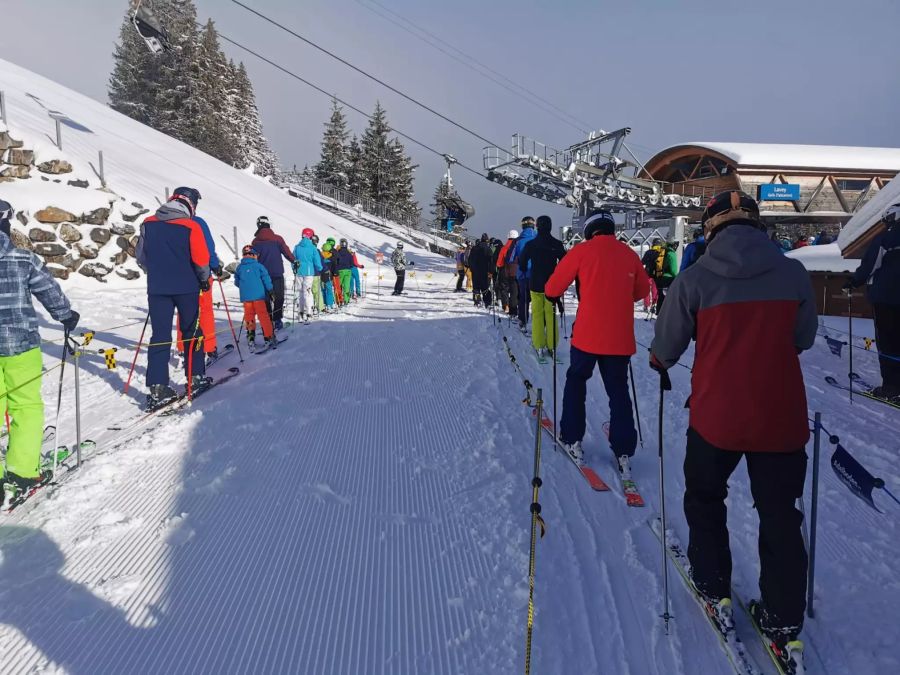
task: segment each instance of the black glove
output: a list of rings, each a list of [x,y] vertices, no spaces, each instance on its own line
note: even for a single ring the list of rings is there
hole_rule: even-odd
[[[200,282],[200,290],[203,292],[207,292],[210,290],[211,286],[210,278],[206,278]]]
[[[296,275],[299,269],[300,265],[299,261],[294,261],[291,265],[293,273]]]
[[[69,333],[73,332],[76,328],[79,322],[80,318],[80,314],[72,309],[69,317],[61,322],[66,332]]]
[[[660,384],[662,391],[672,391],[672,385],[670,377],[666,369],[653,353],[651,352],[649,364],[652,369],[659,373],[661,379]]]
[[[268,291],[266,294],[267,299],[269,303],[274,304],[275,300],[275,295],[274,291]]]
[[[221,264],[211,270],[214,275],[220,279],[223,275],[224,269],[222,265]]]

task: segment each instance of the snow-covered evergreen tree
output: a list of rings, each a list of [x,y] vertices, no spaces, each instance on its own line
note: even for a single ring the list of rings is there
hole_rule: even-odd
[[[158,63],[134,28],[129,10],[124,18],[120,31],[119,43],[115,45],[113,70],[108,85],[108,92],[110,107],[119,112],[150,126],[154,110],[153,102],[158,74],[157,69]]]
[[[368,189],[364,174],[362,149],[356,135],[353,135],[346,149],[347,165],[347,189],[354,194],[361,196],[366,196]]]
[[[378,101],[361,142],[362,156],[361,160],[362,173],[366,189],[364,195],[380,203],[389,202],[392,190],[393,157],[389,147],[388,135],[390,131],[385,112]]]
[[[348,177],[347,141],[349,134],[343,109],[339,106],[337,100],[333,98],[331,114],[329,120],[325,125],[325,129],[321,145],[321,157],[315,169],[317,178],[326,182],[335,187],[343,189],[347,187]]]
[[[389,142],[389,149],[391,153],[392,161],[390,207],[399,211],[406,218],[418,219],[419,207],[414,194],[414,172],[418,165],[413,165],[411,158],[406,154],[404,146],[399,139],[395,138]]]
[[[252,85],[244,65],[241,62],[233,72],[235,92],[236,121],[239,126],[239,134],[240,142],[238,168],[246,168],[252,165],[256,174],[263,176],[274,176],[278,171],[278,159],[264,135]]]
[[[239,128],[233,115],[234,97],[233,72],[220,47],[218,34],[211,19],[200,33],[193,82],[192,110],[194,114],[190,120],[188,141],[195,147],[231,165],[237,165],[240,140]]]
[[[441,220],[447,217],[447,209],[445,205],[444,200],[451,195],[454,191],[451,185],[448,185],[446,174],[441,180],[434,192],[431,214],[437,226]]]
[[[201,108],[200,93],[194,80],[199,69],[197,60],[199,51],[196,22],[197,14],[193,0],[154,0],[154,11],[163,19],[168,36],[169,48],[154,57],[157,61],[157,72],[156,85],[153,91],[153,110],[151,116],[151,126],[168,135],[184,142],[190,142],[195,115]]]

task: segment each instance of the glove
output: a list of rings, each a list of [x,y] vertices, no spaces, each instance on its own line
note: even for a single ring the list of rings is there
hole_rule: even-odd
[[[206,278],[200,282],[200,290],[203,292],[209,292],[211,287],[211,285],[210,278]]]
[[[66,332],[69,333],[73,332],[76,328],[79,322],[80,318],[80,314],[72,309],[69,317],[61,322]]]
[[[224,270],[223,266],[221,264],[211,270],[214,275],[218,278],[220,278],[223,276]]]
[[[670,391],[672,388],[671,380],[669,376],[666,368],[651,351],[649,364],[652,369],[659,373],[661,379],[660,386],[663,391]]]
[[[274,304],[275,300],[275,296],[274,291],[269,291],[265,294],[267,298],[270,303]]]
[[[295,275],[296,275],[299,269],[300,265],[299,261],[295,261],[295,262],[291,264],[292,270]]]

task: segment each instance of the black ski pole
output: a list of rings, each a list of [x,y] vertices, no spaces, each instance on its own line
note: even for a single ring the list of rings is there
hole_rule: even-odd
[[[667,552],[667,527],[665,499],[664,440],[664,392],[672,389],[671,379],[665,370],[660,370],[659,412],[658,419],[659,478],[660,484],[661,522],[662,560],[664,586],[663,613],[660,617],[664,619],[665,632],[668,636],[669,630],[669,622],[672,617],[669,612],[669,598]]]
[[[58,389],[57,406],[54,429],[53,462],[53,475],[55,476],[58,466],[59,428],[59,423],[61,408],[61,404],[64,380],[63,380],[66,361],[69,351],[69,331],[67,327],[64,331],[63,350],[61,361]]]
[[[552,302],[553,312],[553,341],[554,345],[552,353],[553,364],[552,365],[553,387],[553,425],[554,447],[558,452],[558,428],[557,405],[557,362],[558,340],[558,332],[556,316],[556,304]]]
[[[642,426],[640,418],[638,400],[636,390],[636,386],[633,371],[633,364],[629,359],[629,374],[631,381],[632,391],[634,402],[635,413],[637,424],[638,433],[640,445],[643,449],[644,445],[642,434]]]
[[[849,335],[849,367],[848,380],[849,398],[851,405],[853,402],[853,352],[854,348],[853,339],[852,308],[852,297],[853,291],[851,288],[848,292],[848,313]]]

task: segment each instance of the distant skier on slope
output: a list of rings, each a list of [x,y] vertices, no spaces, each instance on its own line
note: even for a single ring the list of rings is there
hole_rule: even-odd
[[[339,247],[335,249],[334,262],[334,267],[341,290],[340,295],[342,307],[350,304],[351,294],[351,286],[352,270],[354,266],[353,256],[349,249],[349,245],[346,238],[340,238]]]
[[[488,234],[481,234],[479,242],[473,248],[469,256],[469,266],[472,272],[473,300],[476,307],[484,306],[489,307],[492,301],[491,282],[492,252],[490,246]]]
[[[351,270],[351,298],[356,299],[360,298],[362,295],[362,286],[361,282],[360,269],[364,269],[365,265],[359,262],[356,250],[357,246],[355,242],[349,250],[350,250],[352,256],[353,266]]]
[[[457,252],[455,256],[456,270],[458,277],[455,292],[464,292],[463,288],[463,284],[466,278],[466,266],[465,261],[467,250],[465,243],[460,243]]]
[[[706,242],[702,228],[698,228],[694,234],[694,241],[685,248],[682,259],[679,272],[680,273],[687,269],[696,262],[706,252]]]
[[[322,274],[325,262],[321,252],[318,247],[319,243],[319,237],[313,233],[311,241],[319,257],[319,265],[322,270],[319,274],[315,276],[312,282],[312,293],[314,305],[316,312],[322,312],[324,309],[324,302],[322,288]]]
[[[323,267],[320,277],[321,281],[323,299],[326,313],[334,311],[335,301],[335,291],[336,281],[334,277],[334,250],[335,240],[329,237],[323,245],[321,251]]]
[[[44,428],[43,401],[41,396],[42,358],[39,320],[33,306],[32,298],[37,298],[54,320],[61,322],[67,332],[74,331],[80,318],[40,258],[32,252],[14,247],[8,233],[12,207],[0,199],[0,411],[7,411],[12,418],[9,441],[4,463],[0,467],[0,484],[11,484],[15,493],[27,492],[42,479],[40,466],[42,437]]]
[[[553,303],[545,297],[545,285],[567,252],[561,241],[551,235],[552,223],[550,216],[543,215],[537,218],[537,236],[525,245],[519,258],[519,266],[526,269],[529,283],[532,320],[532,344],[542,360],[548,351],[552,358],[557,358],[556,352],[559,342],[559,325],[555,317]]]
[[[322,270],[322,263],[320,254],[312,240],[315,235],[314,231],[308,227],[302,230],[301,240],[294,249],[293,253],[295,260],[293,267],[295,274],[300,280],[299,296],[297,300],[299,304],[299,311],[301,320],[308,323],[314,304],[313,289],[314,282],[317,276]]]
[[[496,271],[499,281],[499,297],[504,311],[511,316],[517,316],[518,308],[518,289],[515,276],[517,268],[516,263],[506,263],[508,255],[518,238],[519,234],[517,230],[510,230],[507,241],[499,251],[496,263]]]
[[[236,285],[240,290],[240,298],[244,308],[244,322],[248,343],[252,349],[255,345],[256,329],[256,320],[258,318],[263,331],[265,346],[269,347],[274,339],[274,328],[269,316],[266,301],[271,299],[273,288],[272,280],[264,265],[258,262],[258,252],[250,245],[245,245],[242,250],[242,259],[235,272],[234,279]]]
[[[517,298],[518,302],[518,317],[520,329],[524,332],[528,322],[530,298],[528,282],[525,270],[518,264],[518,260],[526,244],[536,236],[534,217],[527,216],[522,219],[521,224],[522,230],[519,237],[508,253],[506,263],[516,265]]]
[[[882,219],[887,229],[875,237],[870,244],[857,271],[845,286],[846,290],[866,284],[868,299],[873,304],[876,344],[880,357],[879,362],[882,377],[882,385],[873,389],[872,394],[881,398],[900,401],[900,201],[887,209]]]
[[[405,255],[403,242],[398,242],[391,256],[391,262],[396,274],[396,282],[392,295],[397,296],[402,295],[405,281],[406,267],[415,265],[414,261],[408,261]]]
[[[294,263],[294,257],[283,238],[272,231],[268,216],[260,216],[257,220],[257,232],[251,245],[258,253],[260,263],[265,266],[270,275],[273,285],[272,299],[267,301],[267,308],[274,324],[275,330],[281,330],[283,326],[283,311],[285,291],[284,272],[282,257],[292,264]]]
[[[801,263],[781,255],[768,241],[755,199],[739,191],[722,192],[707,204],[702,220],[708,244],[706,254],[675,280],[657,322],[651,349],[651,366],[659,370],[673,367],[694,337],[696,341],[686,458],[684,509],[690,532],[688,552],[694,584],[718,616],[731,615],[731,559],[725,507],[729,478],[742,458],[746,457],[751,491],[760,522],[761,603],[752,610],[759,626],[780,650],[797,637],[802,627],[805,608],[807,557],[801,532],[802,516],[794,504],[802,496],[807,462],[804,449],[809,437],[807,402],[798,354],[813,345],[817,329],[816,308],[810,278]]]
[[[173,315],[177,309],[180,329],[183,340],[184,366],[191,390],[198,393],[210,385],[212,381],[205,376],[205,360],[195,340],[203,335],[199,325],[200,293],[210,291],[210,257],[202,229],[193,217],[201,195],[195,188],[179,187],[157,212],[143,221],[136,249],[137,262],[146,273],[149,311],[152,333],[148,350],[147,382],[149,389],[146,409],[151,410],[175,398],[177,393],[169,386],[168,362],[171,346]]]
[[[584,232],[586,241],[577,245],[567,253],[545,285],[544,292],[550,302],[557,302],[572,282],[578,280],[580,299],[571,339],[570,365],[567,371],[559,438],[564,449],[578,462],[583,461],[582,443],[586,426],[585,398],[587,382],[597,366],[609,399],[610,414],[609,443],[617,459],[623,480],[630,480],[629,458],[634,454],[637,442],[637,433],[628,385],[628,367],[631,355],[636,351],[634,332],[634,303],[648,294],[649,283],[640,260],[632,249],[615,238],[615,221],[608,211],[598,210],[585,220]]]

